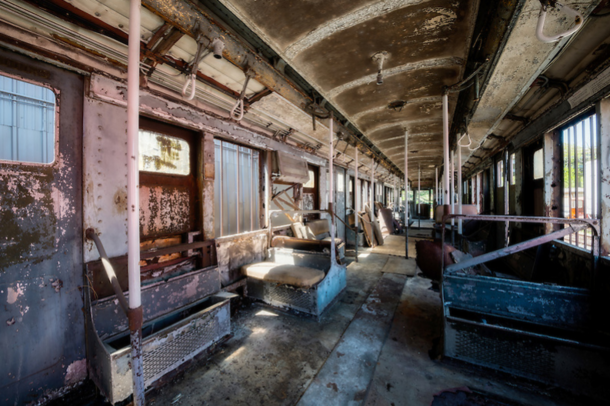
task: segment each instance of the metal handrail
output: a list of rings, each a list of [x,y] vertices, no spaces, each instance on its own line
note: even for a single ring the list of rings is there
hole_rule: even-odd
[[[593,271],[596,272],[599,260],[600,244],[600,236],[599,220],[591,219],[570,219],[551,217],[535,217],[496,215],[491,216],[485,215],[475,215],[445,214],[442,219],[441,254],[441,259],[442,279],[446,271],[455,271],[480,264],[531,248],[535,247],[573,233],[578,232],[586,228],[592,228],[594,234],[591,252],[593,263]],[[445,245],[445,239],[446,219],[455,218],[465,220],[473,220],[503,222],[540,223],[569,224],[571,227],[561,230],[494,251],[482,255],[450,266],[446,268],[444,263]]]
[[[86,238],[92,240],[95,244],[98,251],[105,271],[109,281],[111,282],[113,289],[121,307],[125,314],[129,317],[129,308],[128,303],[120,286],[113,267],[101,241],[93,229],[90,228],[86,230]]]

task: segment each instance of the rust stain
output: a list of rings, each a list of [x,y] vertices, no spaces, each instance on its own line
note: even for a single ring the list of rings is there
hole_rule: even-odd
[[[338,388],[336,384],[336,383],[331,382],[327,384],[326,387],[333,390],[333,391],[338,392]]]
[[[56,247],[55,238],[58,226],[56,205],[60,202],[55,202],[56,194],[52,187],[53,176],[51,167],[43,167],[29,171],[0,169],[0,222],[0,246],[3,253],[3,260],[0,266],[0,271],[4,271],[11,266],[30,261],[37,263],[49,258],[54,254]]]

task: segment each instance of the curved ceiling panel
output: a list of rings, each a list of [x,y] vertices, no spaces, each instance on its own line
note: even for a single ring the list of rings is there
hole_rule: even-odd
[[[465,57],[467,48],[464,46],[468,41],[471,30],[467,29],[467,24],[471,24],[467,18],[474,12],[471,1],[450,2],[445,0],[434,0],[415,6],[406,7],[366,21],[344,30],[336,32],[297,55],[291,63],[297,65],[305,76],[313,78],[323,91],[329,91],[333,88],[367,75],[377,72],[377,65],[370,59],[376,52],[385,51],[389,53],[389,57],[384,63],[384,70],[433,58],[454,57]]]
[[[419,121],[437,119],[442,120],[442,102],[421,103],[407,104],[402,110],[398,111],[388,108],[363,115],[360,119],[356,121],[359,127],[365,131],[374,128],[381,123],[387,124],[398,123],[408,121]]]
[[[404,100],[441,95],[443,87],[457,82],[461,71],[461,66],[427,68],[396,75],[385,79],[383,85],[379,86],[374,83],[362,85],[343,92],[335,98],[335,102],[349,115],[355,114],[378,107],[386,106],[391,102],[397,100]]]
[[[443,87],[453,85],[461,79],[471,43],[479,0],[344,0],[328,1],[314,0],[287,2],[276,0],[219,0],[265,41],[325,98],[329,101],[400,168],[404,158],[404,129],[410,133],[410,141],[422,152],[415,158],[420,165],[439,165],[442,160],[442,115],[441,98]],[[383,65],[384,84],[379,87],[376,83],[378,66],[371,57],[381,51],[386,51],[388,56]],[[388,104],[397,100],[405,100],[409,103],[400,111],[387,109]],[[450,116],[455,108],[456,97],[450,97]]]
[[[246,23],[255,27],[255,31],[261,32],[282,51],[308,33],[324,24],[350,12],[377,2],[373,0],[335,0],[331,1],[323,0],[292,1],[288,2],[284,0],[233,0],[222,2],[239,15],[241,19],[247,19]]]

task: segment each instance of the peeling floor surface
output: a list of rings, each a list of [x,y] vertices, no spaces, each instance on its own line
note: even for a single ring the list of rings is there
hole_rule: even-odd
[[[391,406],[408,405],[429,406],[437,393],[450,388],[467,387],[488,401],[487,405],[573,405],[582,404],[553,388],[541,388],[533,384],[462,365],[444,362],[431,358],[441,333],[441,308],[439,293],[432,289],[430,281],[420,276],[409,277],[391,272],[382,273],[391,256],[372,253],[369,248],[360,254],[358,263],[352,262],[348,267],[347,289],[318,323],[314,319],[280,311],[262,304],[245,305],[232,320],[233,337],[223,344],[220,350],[205,363],[187,370],[181,377],[148,397],[149,405],[291,405],[295,404]],[[366,339],[372,340],[367,348],[354,344],[363,344],[365,314],[372,302],[379,303],[388,314],[368,327]],[[377,301],[380,289],[385,291],[386,300]],[[476,403],[449,403],[462,406]]]

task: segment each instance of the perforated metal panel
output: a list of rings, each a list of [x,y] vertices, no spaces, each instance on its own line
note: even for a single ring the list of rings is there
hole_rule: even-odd
[[[223,318],[226,322],[227,326],[221,326],[221,321],[215,316],[223,308],[219,308],[208,314],[202,319],[196,320],[179,329],[172,332],[162,339],[161,343],[148,350],[145,343],[143,350],[144,377],[147,384],[154,382],[157,379],[181,364],[192,358],[210,346],[224,335],[228,333],[229,328],[228,323],[228,318]]]
[[[506,340],[499,337],[492,338],[466,331],[455,331],[456,342],[455,349],[455,358],[460,359],[482,365],[501,369],[521,375],[532,376],[546,379],[554,369],[554,358],[550,351],[542,345],[523,338],[519,341],[515,340]]]
[[[285,285],[280,285],[250,278],[248,278],[248,296],[261,300],[274,306],[283,307],[287,307],[308,313],[317,315],[316,293],[314,289],[300,289]]]
[[[293,288],[289,286],[283,285],[266,284],[265,293],[267,300],[284,304],[297,309],[301,309],[307,312],[316,312],[315,296],[308,291],[300,289]]]

